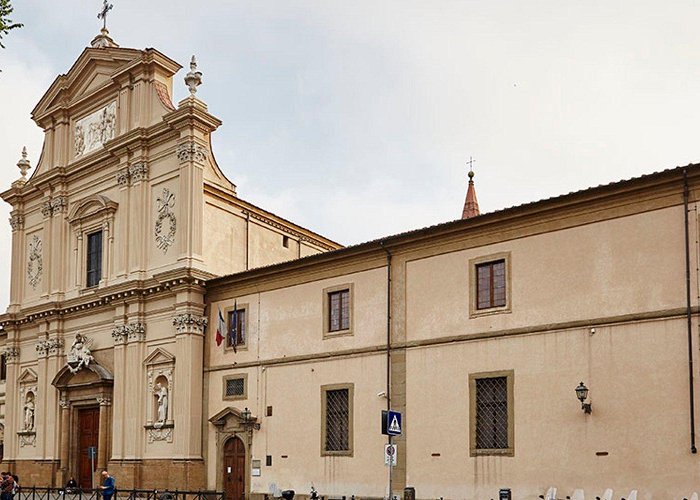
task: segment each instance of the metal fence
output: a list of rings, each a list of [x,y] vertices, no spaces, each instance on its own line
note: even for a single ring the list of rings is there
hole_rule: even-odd
[[[225,500],[225,492],[209,491],[189,491],[167,490],[117,490],[111,499],[116,500]],[[102,491],[98,489],[64,488],[54,488],[22,487],[18,493],[14,495],[15,500],[102,500]]]

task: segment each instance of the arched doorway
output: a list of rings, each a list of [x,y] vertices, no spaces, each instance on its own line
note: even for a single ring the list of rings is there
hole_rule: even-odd
[[[246,475],[245,448],[244,444],[240,438],[236,437],[231,437],[225,442],[223,452],[223,475],[224,491],[226,496],[226,500],[243,500],[245,497],[245,479]]]

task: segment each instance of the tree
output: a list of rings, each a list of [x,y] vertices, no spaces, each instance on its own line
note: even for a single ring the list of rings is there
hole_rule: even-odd
[[[0,48],[5,48],[2,42],[2,38],[7,36],[8,33],[13,29],[19,28],[23,27],[23,24],[13,22],[8,16],[13,12],[13,8],[9,0],[0,0]]]

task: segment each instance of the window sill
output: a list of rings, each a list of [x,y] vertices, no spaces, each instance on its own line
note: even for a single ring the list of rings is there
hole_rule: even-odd
[[[237,401],[244,400],[248,399],[247,395],[243,394],[245,395],[235,396],[225,396],[221,398],[225,401]]]
[[[237,345],[235,351],[247,351],[248,349],[248,345],[246,344],[240,344],[242,345]],[[225,352],[234,352],[234,348],[232,346],[230,347],[226,346],[224,349]]]
[[[474,457],[477,456],[499,456],[514,457],[514,448],[507,448],[503,449],[470,449],[470,456]]]
[[[470,312],[470,319],[479,317],[483,316],[487,316],[501,314],[508,314],[512,312],[510,304],[508,304],[505,306],[496,307],[481,309],[476,309]]]
[[[325,339],[340,337],[351,336],[353,335],[353,330],[351,329],[346,329],[342,330],[330,331],[325,331],[323,337]]]
[[[342,451],[327,451],[323,450],[321,454],[322,457],[338,456],[345,457],[353,457],[353,452],[352,450]]]

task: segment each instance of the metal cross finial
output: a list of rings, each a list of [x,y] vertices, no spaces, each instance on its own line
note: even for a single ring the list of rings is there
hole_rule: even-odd
[[[106,30],[106,21],[108,12],[113,8],[113,4],[108,4],[108,0],[103,0],[103,5],[102,9],[97,15],[98,19],[102,19],[103,21],[103,30]]]
[[[473,168],[473,163],[475,163],[475,161],[470,155],[470,158],[468,162],[466,162],[469,167],[469,176],[470,180],[472,179],[474,175]]]

